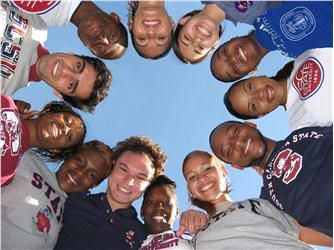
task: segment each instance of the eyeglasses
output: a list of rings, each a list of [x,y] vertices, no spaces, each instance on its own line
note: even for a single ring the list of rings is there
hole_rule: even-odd
[[[172,205],[174,204],[169,201],[167,199],[166,201],[150,200],[145,200],[144,203],[145,205],[150,206],[154,206],[162,204],[160,205],[165,208],[174,206]]]

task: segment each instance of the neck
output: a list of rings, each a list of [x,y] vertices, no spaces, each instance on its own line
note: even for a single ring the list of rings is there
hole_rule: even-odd
[[[206,4],[204,8],[201,12],[201,13],[211,17],[212,18],[216,21],[218,25],[222,22],[224,21],[226,16],[224,11],[221,9],[215,4]]]
[[[269,158],[272,153],[273,150],[276,145],[277,142],[266,137],[264,137],[264,139],[266,143],[267,147],[266,146],[266,151],[264,155],[264,156],[259,159],[254,161],[251,165],[255,167],[260,167],[261,169],[265,169],[266,165],[267,162]]]
[[[253,30],[248,36],[256,45],[258,47],[258,51],[261,58],[261,59],[269,52],[266,48],[262,47],[260,43],[259,44],[255,37],[254,32]]]
[[[93,13],[100,12],[102,12],[102,10],[94,3],[90,1],[82,1],[72,16],[70,20],[74,25],[78,27],[81,21],[85,18]]]
[[[36,124],[36,120],[31,119],[25,119],[24,121],[28,128],[30,136],[30,147],[39,147],[39,144],[37,138],[38,138],[37,135]]]
[[[277,82],[281,85],[283,92],[282,99],[280,104],[283,106],[285,106],[287,101],[287,90],[288,86],[287,85],[288,83],[287,79],[282,79]]]
[[[164,8],[164,1],[139,1],[138,4],[138,8],[154,7],[159,7]]]
[[[115,211],[119,209],[122,209],[130,207],[131,204],[124,204],[116,202],[112,197],[110,193],[109,188],[108,189],[106,193],[106,195],[109,205],[113,211]]]

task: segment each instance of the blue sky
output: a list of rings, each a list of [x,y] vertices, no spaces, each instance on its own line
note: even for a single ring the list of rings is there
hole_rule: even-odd
[[[105,61],[113,73],[113,82],[108,97],[97,108],[94,114],[83,114],[88,130],[86,140],[98,139],[109,145],[113,146],[119,141],[133,135],[144,135],[151,138],[162,146],[169,158],[166,167],[166,173],[169,177],[177,182],[177,189],[179,208],[183,211],[191,207],[188,201],[186,185],[182,175],[181,167],[183,159],[190,151],[197,149],[210,150],[208,139],[211,130],[220,123],[227,120],[236,120],[226,109],[223,103],[223,96],[230,84],[221,83],[212,77],[209,66],[210,58],[197,65],[186,65],[180,62],[172,52],[164,58],[159,60],[147,60],[137,55],[129,39],[129,47],[125,55],[119,60]],[[48,40],[45,45],[52,52],[72,52],[78,54],[91,55],[77,37],[75,26],[71,24],[65,27],[53,27],[49,29]],[[253,170],[238,171],[227,166],[232,186],[231,199],[240,200],[259,196],[262,180]],[[267,116],[255,121],[264,135],[277,140],[285,138],[289,133],[287,113],[281,107]],[[47,85],[32,83],[30,87],[19,90],[13,97],[32,103],[32,109],[40,109],[48,102],[56,99]],[[283,56],[277,52],[268,54],[258,68],[257,75],[265,75],[272,76],[287,62],[292,59]],[[181,16],[194,9],[202,9],[203,5],[199,2],[177,2],[171,1],[166,3],[167,10],[176,23]],[[235,26],[227,20],[224,24],[225,30],[221,39],[222,43],[235,36],[247,35],[253,27],[241,24]],[[127,24],[127,2],[113,2],[97,2],[105,12],[115,12],[119,14],[123,23]],[[92,192],[104,192],[107,187],[105,180],[99,187],[95,188]],[[134,203],[138,210],[141,204],[141,200]],[[56,166],[50,166],[54,171]]]

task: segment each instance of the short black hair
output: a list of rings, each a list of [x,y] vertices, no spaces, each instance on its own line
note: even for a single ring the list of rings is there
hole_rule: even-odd
[[[184,25],[180,24],[180,22],[178,22],[174,32],[173,47],[174,54],[176,55],[178,59],[184,63],[189,64],[196,64],[204,60],[206,57],[210,52],[210,50],[206,56],[204,56],[204,57],[192,62],[186,60],[181,53],[179,49],[179,45],[178,40],[179,34],[181,31]],[[194,10],[190,12],[181,17],[180,19],[190,16],[191,17],[201,12],[201,10]],[[219,28],[219,38],[221,38],[223,31],[222,25],[220,23]]]
[[[97,74],[94,87],[90,96],[86,99],[81,99],[77,97],[69,96],[63,94],[63,99],[74,107],[81,110],[81,111],[88,112],[92,113],[97,105],[104,99],[107,97],[109,89],[111,85],[112,80],[112,76],[111,72],[106,65],[102,60],[96,57],[92,57],[81,55],[82,56],[76,55],[84,60],[93,66]]]
[[[176,183],[165,175],[159,175],[147,188],[143,196],[143,200],[145,200],[148,194],[153,188],[161,186],[168,186],[175,194],[176,185],[177,187]]]

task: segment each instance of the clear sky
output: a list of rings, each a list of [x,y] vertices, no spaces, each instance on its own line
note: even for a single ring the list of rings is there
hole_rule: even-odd
[[[113,80],[109,95],[102,103],[98,105],[94,114],[86,114],[82,113],[88,129],[86,140],[98,139],[109,145],[113,146],[119,141],[133,135],[143,135],[151,138],[162,146],[168,157],[165,173],[177,183],[178,202],[181,212],[191,207],[188,201],[187,190],[181,169],[182,162],[186,154],[193,150],[198,149],[210,151],[208,137],[213,128],[221,122],[229,120],[237,120],[227,112],[223,102],[223,96],[230,84],[222,83],[214,79],[210,72],[210,57],[198,65],[187,65],[180,62],[172,51],[165,58],[158,60],[148,60],[141,57],[137,54],[129,39],[129,47],[126,53],[120,60],[105,61],[113,73]],[[53,27],[49,29],[48,40],[45,45],[52,52],[72,52],[78,54],[92,55],[82,44],[77,37],[75,26],[71,24],[64,27]],[[261,177],[252,170],[239,171],[227,166],[232,187],[231,198],[235,200],[258,197],[262,183]],[[289,133],[287,113],[281,108],[264,117],[255,121],[262,133],[266,136],[276,140],[284,139]],[[32,83],[30,87],[19,90],[13,97],[32,103],[32,109],[40,109],[48,102],[56,99],[51,90],[46,84]],[[278,51],[267,55],[258,68],[257,75],[274,75],[284,64],[293,59],[282,56]],[[167,1],[166,9],[175,22],[186,13],[195,9],[202,9],[203,5],[199,1],[195,2],[189,1],[183,2]],[[226,20],[223,25],[225,30],[221,40],[221,44],[235,36],[247,35],[253,26],[240,24],[236,26]],[[123,23],[127,24],[127,2],[96,2],[105,12],[116,12],[120,16]],[[104,192],[107,187],[105,180],[101,185],[95,188],[92,192]],[[134,203],[138,212],[141,204],[140,200]],[[55,166],[50,165],[51,169],[56,170]]]

